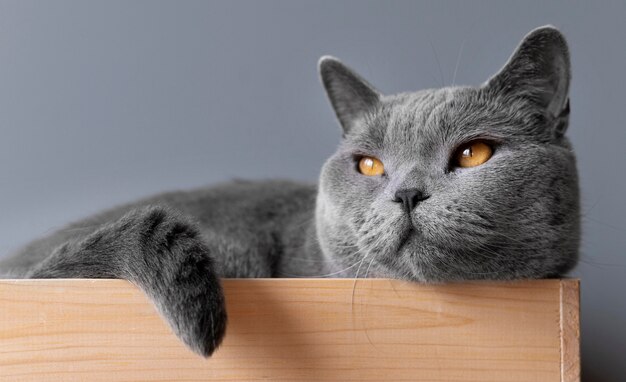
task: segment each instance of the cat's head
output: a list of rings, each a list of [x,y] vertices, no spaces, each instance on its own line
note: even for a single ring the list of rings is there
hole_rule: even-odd
[[[540,278],[560,275],[574,266],[577,261],[580,231],[578,182],[574,154],[565,134],[568,124],[570,67],[568,49],[563,35],[552,27],[541,27],[528,34],[500,72],[479,87],[452,87],[384,96],[361,77],[332,57],[323,57],[319,64],[322,81],[343,130],[343,138],[337,152],[327,160],[322,170],[317,203],[316,218],[319,241],[325,254],[344,267],[353,267],[346,274],[359,276],[386,276],[431,282],[474,279]]]

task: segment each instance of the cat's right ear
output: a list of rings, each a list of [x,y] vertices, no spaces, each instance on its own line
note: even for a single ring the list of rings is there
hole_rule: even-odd
[[[339,121],[342,127],[344,137],[354,126],[357,120],[366,113],[375,107],[379,102],[381,95],[374,87],[361,77],[334,57],[328,56],[323,56],[319,61],[318,65],[320,76],[328,97]]]

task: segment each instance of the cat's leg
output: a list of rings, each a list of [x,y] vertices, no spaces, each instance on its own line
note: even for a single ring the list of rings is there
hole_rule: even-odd
[[[128,280],[137,285],[150,297],[176,334],[194,351],[204,356],[209,356],[221,342],[226,326],[226,314],[223,293],[216,272],[210,246],[204,243],[194,225],[185,218],[170,210],[159,207],[149,207],[132,211],[116,221],[105,225],[84,238],[68,242],[58,248],[25,276],[32,278],[119,278]]]

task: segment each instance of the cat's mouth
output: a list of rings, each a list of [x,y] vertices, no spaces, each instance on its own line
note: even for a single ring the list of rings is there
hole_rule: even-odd
[[[398,252],[402,251],[403,249],[413,236],[417,234],[415,228],[411,225],[409,225],[409,226],[404,232],[401,237],[399,241],[398,250]]]

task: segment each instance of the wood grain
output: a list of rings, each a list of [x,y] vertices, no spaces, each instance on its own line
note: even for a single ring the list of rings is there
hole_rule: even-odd
[[[211,359],[203,359],[186,349],[172,333],[145,296],[131,284],[120,280],[0,280],[0,381],[136,381],[207,381],[287,380],[314,381],[574,381],[567,370],[576,370],[578,348],[567,338],[577,338],[577,315],[569,314],[577,310],[578,295],[570,291],[571,281],[545,280],[504,283],[472,283],[430,286],[380,279],[355,280],[339,279],[249,279],[224,281],[230,321],[227,336],[222,346]],[[564,356],[566,369],[561,368]]]

